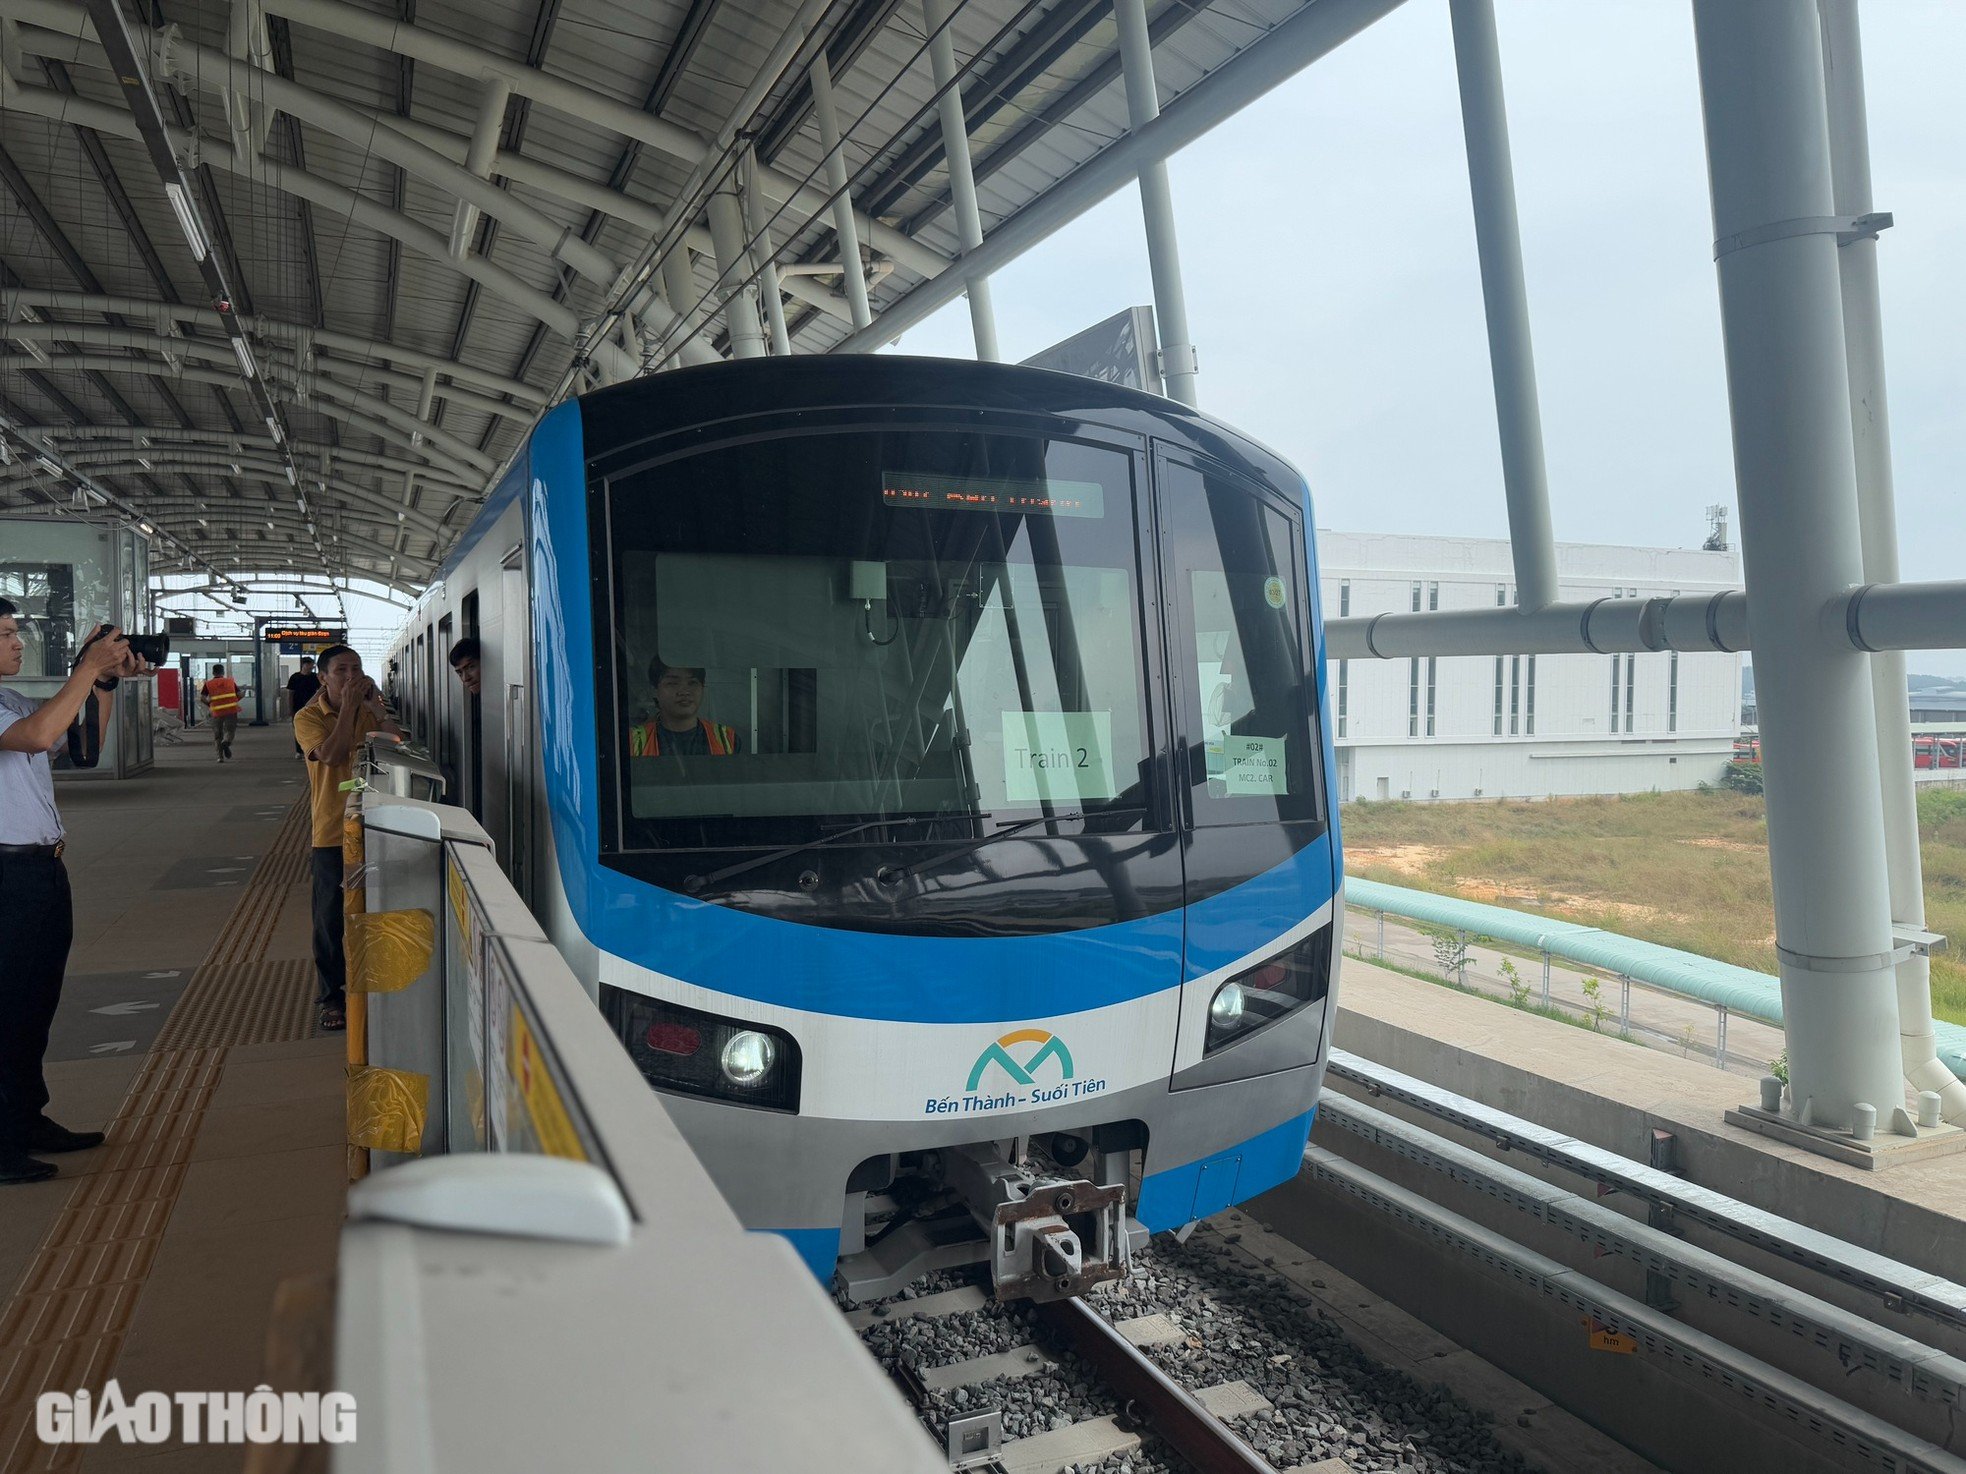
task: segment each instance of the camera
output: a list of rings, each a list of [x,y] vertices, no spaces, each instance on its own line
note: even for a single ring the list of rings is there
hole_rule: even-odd
[[[170,650],[170,635],[162,633],[141,634],[135,633],[122,633],[132,652],[147,664],[153,667],[161,666],[167,658]],[[85,650],[110,631],[106,628],[85,641],[80,650]],[[81,651],[77,651],[76,664],[80,659]]]

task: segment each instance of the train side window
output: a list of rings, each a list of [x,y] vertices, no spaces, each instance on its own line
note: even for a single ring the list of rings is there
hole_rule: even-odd
[[[1322,817],[1317,775],[1320,747],[1315,721],[1315,677],[1306,637],[1309,608],[1304,571],[1307,557],[1301,523],[1274,500],[1225,472],[1165,456],[1158,461],[1159,508],[1176,618],[1175,641],[1193,823],[1228,824],[1314,821]]]

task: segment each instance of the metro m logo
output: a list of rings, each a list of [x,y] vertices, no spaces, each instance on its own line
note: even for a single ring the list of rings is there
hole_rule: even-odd
[[[965,1088],[972,1094],[979,1089],[987,1068],[994,1063],[1019,1086],[1034,1085],[1037,1069],[1047,1060],[1055,1060],[1059,1067],[1061,1080],[1073,1079],[1074,1067],[1069,1050],[1061,1039],[1043,1030],[1025,1029],[1006,1034],[986,1047],[975,1062]],[[1034,1044],[1040,1046],[1021,1064],[1009,1051],[1013,1045]]]

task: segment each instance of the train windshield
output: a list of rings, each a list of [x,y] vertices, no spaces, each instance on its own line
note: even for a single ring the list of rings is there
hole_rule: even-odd
[[[1102,829],[1144,826],[1149,752],[1131,456],[1103,445],[1009,434],[855,429],[750,440],[667,460],[608,483],[619,795],[625,846],[805,842],[847,822],[908,818],[1099,818]]]

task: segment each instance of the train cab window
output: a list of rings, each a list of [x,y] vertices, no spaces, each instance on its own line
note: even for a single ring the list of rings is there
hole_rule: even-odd
[[[698,453],[610,481],[616,732],[624,848],[803,842],[855,821],[995,818],[1000,827],[1055,818],[1095,821],[1106,833],[1147,825],[1149,752],[1131,456],[1089,442],[957,431],[855,430],[764,439]],[[940,834],[923,822],[912,838]]]
[[[1171,637],[1182,682],[1192,816],[1197,825],[1313,821],[1322,817],[1317,781],[1319,743],[1314,714],[1315,683],[1306,631],[1309,608],[1304,569],[1307,556],[1301,524],[1274,500],[1226,473],[1165,457],[1159,464],[1160,503],[1177,627]]]

